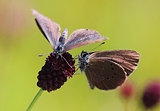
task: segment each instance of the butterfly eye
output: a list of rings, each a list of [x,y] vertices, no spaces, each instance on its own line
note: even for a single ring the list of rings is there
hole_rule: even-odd
[[[87,53],[83,53],[82,56],[82,57],[86,57],[87,55]]]
[[[86,53],[88,52],[83,51],[81,53],[81,57],[83,58],[87,58],[85,57],[90,54]]]

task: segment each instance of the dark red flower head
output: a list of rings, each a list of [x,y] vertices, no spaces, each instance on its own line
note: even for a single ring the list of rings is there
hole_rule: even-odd
[[[145,107],[146,108],[148,109],[156,105],[160,100],[160,81],[154,81],[150,83],[149,83],[145,89],[143,95],[142,100]]]
[[[66,52],[62,54],[63,58],[61,57],[57,58],[55,53],[54,52],[50,54],[46,60],[45,64],[42,68],[40,72],[39,70],[39,75],[37,77],[38,79],[37,86],[43,89],[43,90],[47,90],[49,92],[53,90],[59,89],[64,83],[65,82],[67,81],[67,77],[72,77],[72,75],[73,75],[75,71],[75,67],[74,65],[75,61],[73,60],[72,55],[67,52]]]
[[[136,94],[136,88],[135,83],[131,81],[127,81],[127,82],[123,84],[124,85],[120,88],[120,92],[121,96],[125,98],[126,99],[128,99],[132,97]]]

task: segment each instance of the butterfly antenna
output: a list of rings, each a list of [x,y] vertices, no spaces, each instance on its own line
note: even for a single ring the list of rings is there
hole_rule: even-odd
[[[104,44],[106,43],[104,42],[103,42],[97,46],[90,51],[90,52],[94,50]]]
[[[42,54],[38,54],[39,57],[45,56],[51,52],[47,52],[49,53]]]
[[[72,67],[65,58],[61,55],[61,56],[66,62],[71,69]]]

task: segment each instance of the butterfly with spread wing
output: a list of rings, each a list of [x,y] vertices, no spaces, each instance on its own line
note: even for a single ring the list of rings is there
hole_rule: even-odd
[[[93,43],[98,42],[105,40],[107,40],[108,39],[100,35],[97,31],[89,29],[78,29],[71,33],[71,34],[67,40],[68,32],[67,27],[61,34],[60,32],[61,28],[60,28],[59,24],[58,24],[50,19],[41,14],[35,10],[32,10],[33,15],[35,16],[35,20],[38,27],[45,37],[49,42],[54,50],[54,53],[56,53],[58,57],[59,56],[63,53],[74,48],[78,48],[78,47]]]

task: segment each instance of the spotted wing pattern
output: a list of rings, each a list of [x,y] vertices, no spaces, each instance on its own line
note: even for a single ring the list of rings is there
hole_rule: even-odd
[[[117,87],[122,85],[126,79],[127,74],[126,73],[123,68],[124,67],[122,67],[118,64],[112,61],[106,59],[102,59],[98,57],[99,58],[90,58],[90,60],[89,64],[86,69],[85,72],[85,74],[90,85],[90,88],[93,89],[95,88],[93,87],[97,87],[99,89],[104,90],[108,90],[117,88]]]

